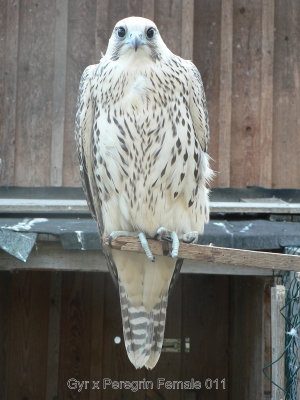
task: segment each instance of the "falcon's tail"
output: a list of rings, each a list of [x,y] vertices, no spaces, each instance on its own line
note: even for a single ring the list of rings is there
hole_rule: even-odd
[[[125,344],[128,356],[133,365],[137,368],[145,367],[151,369],[155,366],[160,356],[162,348],[164,335],[169,286],[175,268],[176,260],[166,257],[156,257],[156,261],[153,264],[144,254],[124,253],[115,255],[116,251],[112,251],[113,258],[118,270],[120,299]]]

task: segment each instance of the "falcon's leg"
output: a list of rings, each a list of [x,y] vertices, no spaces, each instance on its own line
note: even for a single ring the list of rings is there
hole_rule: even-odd
[[[178,257],[179,245],[179,241],[181,241],[184,243],[191,243],[198,239],[198,233],[197,231],[193,231],[188,233],[178,235],[175,231],[170,232],[166,228],[162,227],[158,229],[154,238],[158,240],[165,240],[171,242],[172,242],[172,248],[171,257],[174,258]]]
[[[152,253],[149,247],[149,245],[146,237],[144,233],[142,232],[137,232],[119,231],[113,231],[109,236],[109,244],[111,248],[111,241],[116,239],[117,237],[121,236],[125,236],[130,237],[139,238],[142,246],[148,259],[152,261],[153,263],[155,260],[155,258]]]

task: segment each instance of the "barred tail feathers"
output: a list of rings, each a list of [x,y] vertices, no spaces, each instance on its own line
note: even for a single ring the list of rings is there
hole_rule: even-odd
[[[164,335],[168,297],[168,291],[171,279],[174,272],[176,261],[170,258],[164,257],[156,257],[156,261],[153,263],[143,254],[137,254],[120,252],[112,250],[112,256],[118,270],[120,301],[125,344],[128,356],[130,360],[136,368],[141,368],[144,366],[151,369],[155,366],[159,358],[162,347]]]

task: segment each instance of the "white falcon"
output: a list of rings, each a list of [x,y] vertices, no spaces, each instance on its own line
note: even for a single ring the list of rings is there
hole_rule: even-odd
[[[208,190],[205,186],[212,176],[207,153],[209,131],[206,101],[200,74],[193,63],[173,54],[164,43],[155,24],[150,20],[138,17],[129,17],[118,22],[113,30],[106,53],[97,64],[86,68],[80,81],[75,126],[75,132],[83,186],[91,212],[98,225],[100,236],[109,236],[113,239],[120,235],[139,237],[146,254],[140,254],[104,248],[110,271],[119,288],[125,346],[130,360],[136,368],[146,367],[151,369],[155,366],[161,353],[165,327],[168,292],[180,270],[183,261],[177,258],[179,241],[191,242],[197,239],[209,217]],[[146,237],[172,241],[172,252],[169,257],[163,256],[154,258],[148,246]]]

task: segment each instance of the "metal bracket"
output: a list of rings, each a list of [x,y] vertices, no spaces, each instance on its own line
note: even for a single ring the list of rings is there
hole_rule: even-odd
[[[163,344],[162,348],[162,352],[174,352],[178,353],[181,352],[181,339],[169,339],[165,338]],[[185,352],[190,352],[190,338],[185,338]]]

